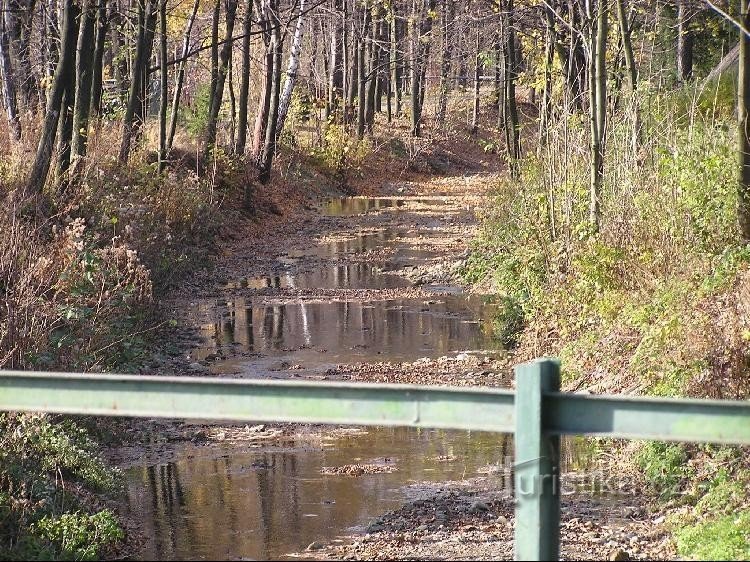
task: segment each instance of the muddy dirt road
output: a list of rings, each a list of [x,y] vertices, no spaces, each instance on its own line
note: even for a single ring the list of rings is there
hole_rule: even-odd
[[[355,380],[431,384],[509,386],[511,359],[492,336],[493,297],[470,294],[457,275],[477,225],[475,212],[487,203],[492,174],[385,183],[375,197],[333,198],[260,236],[247,236],[226,249],[212,272],[200,274],[179,290],[171,304],[174,315],[195,332],[179,344],[185,349],[173,368],[186,374],[283,379]],[[510,557],[512,549],[512,504],[502,476],[510,469],[512,444],[506,436],[437,431],[249,426],[209,428],[184,422],[161,426],[154,443],[122,449],[115,456],[127,473],[128,509],[142,539],[137,556],[145,558],[265,559],[292,556],[327,558],[487,558]],[[662,556],[669,551],[661,533],[635,496],[603,502],[584,498],[566,503],[566,552],[568,556]],[[581,522],[595,511],[599,522],[588,527]],[[586,462],[582,453],[570,467]]]

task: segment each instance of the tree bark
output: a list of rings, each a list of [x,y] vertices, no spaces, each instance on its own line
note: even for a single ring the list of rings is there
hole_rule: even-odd
[[[545,6],[544,10],[545,14],[545,55],[544,78],[544,86],[542,94],[542,98],[540,118],[540,147],[546,144],[548,137],[549,124],[551,119],[552,107],[552,70],[554,59],[556,39],[555,20],[555,13],[551,7]]]
[[[275,155],[277,144],[277,130],[279,109],[283,47],[278,15],[278,0],[275,0],[272,5],[276,25],[272,31],[272,40],[273,66],[271,95],[265,139],[258,179],[262,183],[266,183],[270,180],[272,163]]]
[[[195,0],[191,14],[186,24],[182,45],[181,58],[177,70],[176,82],[173,94],[172,106],[165,153],[167,158],[171,151],[176,130],[176,126],[187,61],[187,56],[190,49],[190,39],[196,16],[199,6],[201,0]],[[253,0],[248,0],[249,3]]]
[[[21,140],[21,125],[18,113],[18,109],[16,93],[16,85],[10,56],[8,36],[6,28],[5,18],[0,17],[0,77],[2,89],[2,98],[4,103],[10,130],[12,137],[16,140]],[[4,12],[8,9],[5,0],[0,1],[0,13]]]
[[[677,47],[676,51],[677,77],[678,85],[688,81],[692,77],[693,67],[693,34],[690,28],[690,11],[686,0],[678,0],[677,21]]]
[[[608,9],[607,0],[598,0],[596,7],[596,14],[590,12],[591,40],[591,59],[589,64],[590,86],[591,157],[590,174],[590,202],[589,219],[593,232],[597,233],[600,229],[601,207],[601,197],[604,174],[604,159],[606,136],[606,113],[607,109],[606,72],[606,41],[608,30]]]
[[[740,45],[738,65],[738,124],[739,146],[738,156],[739,164],[738,200],[738,217],[739,227],[742,238],[745,243],[750,243],[750,39],[746,33],[740,32]],[[744,29],[750,29],[750,11],[747,0],[739,0],[740,8],[740,19]]]
[[[226,28],[226,35],[221,49],[216,81],[212,99],[210,105],[210,113],[207,122],[205,136],[203,146],[203,158],[206,159],[209,155],[210,151],[214,148],[216,142],[218,118],[221,109],[229,62],[231,56],[233,43],[232,39],[238,0],[225,0]]]
[[[72,127],[72,157],[76,159],[85,157],[88,139],[89,117],[91,105],[93,62],[91,55],[94,45],[94,35],[97,10],[93,0],[85,0],[82,4],[79,32],[76,51],[76,72],[74,92],[74,109]]]
[[[27,194],[40,193],[44,187],[49,171],[61,108],[67,82],[73,73],[75,59],[76,31],[74,22],[76,15],[73,0],[62,0],[62,8],[63,18],[61,34],[61,45],[60,54],[48,100],[44,121],[36,153],[27,184]]]
[[[450,89],[450,73],[454,38],[450,35],[453,24],[455,9],[454,0],[442,0],[441,21],[441,26],[442,30],[441,37],[442,42],[440,72],[440,79],[438,99],[436,114],[436,120],[437,128],[444,128],[447,109],[447,100]]]
[[[285,81],[282,94],[280,95],[276,139],[278,139],[282,133],[286,119],[291,103],[293,91],[297,80],[302,43],[305,15],[305,0],[299,0],[299,11],[293,40],[289,56]]]
[[[156,0],[145,0],[145,4],[141,4],[143,16],[141,22],[131,76],[131,81],[123,126],[123,133],[119,156],[120,162],[127,162],[130,155],[132,141],[139,133],[143,120],[142,108],[144,101],[144,93],[148,76],[148,64],[151,53],[155,31]]]
[[[95,116],[100,115],[101,111],[102,89],[103,79],[104,55],[106,44],[106,39],[109,27],[108,6],[107,7],[108,0],[99,0],[99,4],[97,12],[97,20],[92,80],[91,91],[91,104],[90,113]]]
[[[168,68],[167,64],[168,60],[167,37],[167,0],[160,0],[159,11],[159,36],[160,40],[159,44],[160,80],[159,115],[158,114],[159,127],[158,171],[161,173],[164,170],[168,156],[167,135],[167,121],[168,99],[169,94],[168,89]]]
[[[479,122],[480,100],[480,85],[482,64],[481,62],[480,39],[480,32],[478,28],[476,32],[475,49],[475,62],[474,83],[472,120],[471,133],[476,136],[478,132]]]
[[[274,53],[272,44],[269,0],[260,0],[260,7],[259,11],[262,36],[265,46],[263,56],[263,70],[262,81],[258,101],[258,106],[254,128],[252,155],[256,165],[260,167],[264,145],[265,133],[269,116],[272,89]]]
[[[243,155],[245,151],[247,137],[248,119],[249,89],[249,83],[251,66],[250,49],[252,18],[252,0],[246,0],[245,11],[243,22],[243,37],[241,47],[241,68],[240,89],[238,103],[239,107],[238,114],[237,136],[234,148],[235,155]]]

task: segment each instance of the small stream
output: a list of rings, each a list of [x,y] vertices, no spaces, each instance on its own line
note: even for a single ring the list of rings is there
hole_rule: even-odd
[[[185,446],[167,463],[135,465],[126,471],[129,510],[142,524],[145,541],[141,559],[276,559],[303,550],[314,541],[329,541],[350,531],[364,528],[374,517],[398,506],[425,483],[476,477],[484,467],[500,464],[510,451],[508,436],[478,433],[375,428],[351,433],[334,433],[320,443],[292,441],[281,446],[235,447],[227,445]],[[281,378],[321,372],[340,363],[412,361],[462,353],[502,353],[491,335],[492,299],[462,294],[458,287],[440,286],[429,299],[397,298],[386,300],[338,300],[307,302],[256,302],[252,295],[199,303],[204,315],[216,320],[202,325],[203,344],[192,352],[193,359],[210,365],[211,372],[236,376]],[[439,253],[419,247],[425,236],[440,237],[439,228],[431,224],[427,232],[414,232],[414,228],[388,228],[283,256],[288,264],[314,257],[315,266],[300,272],[230,281],[227,288],[265,291],[277,289],[375,289],[409,287],[409,281],[388,271],[440,258]],[[357,231],[356,216],[369,213],[414,213],[439,210],[450,202],[444,199],[344,198],[331,201],[323,210],[328,216],[351,217],[350,228]],[[358,476],[320,474],[323,468],[358,463],[392,463],[395,472]],[[386,266],[346,259],[375,249],[389,252]]]

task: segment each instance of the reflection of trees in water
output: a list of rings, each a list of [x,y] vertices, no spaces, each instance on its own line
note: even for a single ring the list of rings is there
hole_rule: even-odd
[[[253,307],[250,301],[240,297],[226,304],[227,312],[222,320],[214,325],[215,346],[227,346],[239,344],[238,348],[247,352],[286,351],[303,348],[325,349],[341,357],[351,353],[360,360],[369,354],[378,355],[377,359],[413,360],[426,355],[441,355],[457,351],[493,347],[490,330],[485,329],[491,323],[492,317],[483,301],[474,297],[456,296],[446,296],[431,302],[415,299],[403,299],[370,302],[350,301],[289,303]]]

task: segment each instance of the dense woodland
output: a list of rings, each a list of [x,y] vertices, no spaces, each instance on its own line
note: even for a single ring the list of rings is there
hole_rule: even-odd
[[[661,0],[0,0],[0,195],[4,200],[0,231],[0,368],[135,371],[153,349],[152,337],[169,326],[154,301],[182,276],[204,264],[229,221],[255,221],[282,212],[266,200],[283,188],[321,193],[320,184],[351,193],[350,180],[382,174],[383,152],[404,171],[451,175],[451,169],[425,169],[424,163],[450,143],[481,149],[500,169],[462,278],[500,296],[496,334],[521,359],[544,355],[560,355],[568,388],[658,395],[747,399],[750,358],[750,125],[750,8],[747,1]],[[0,558],[104,557],[123,535],[112,512],[97,510],[88,492],[67,505],[57,487],[57,472],[96,492],[114,486],[115,479],[98,458],[91,432],[67,421],[2,414],[0,430]],[[680,495],[657,498],[676,510],[669,520],[680,555],[703,558],[750,557],[747,451],[654,443],[619,453],[634,460],[650,486],[679,483]],[[64,526],[81,529],[81,545],[60,539]]]

